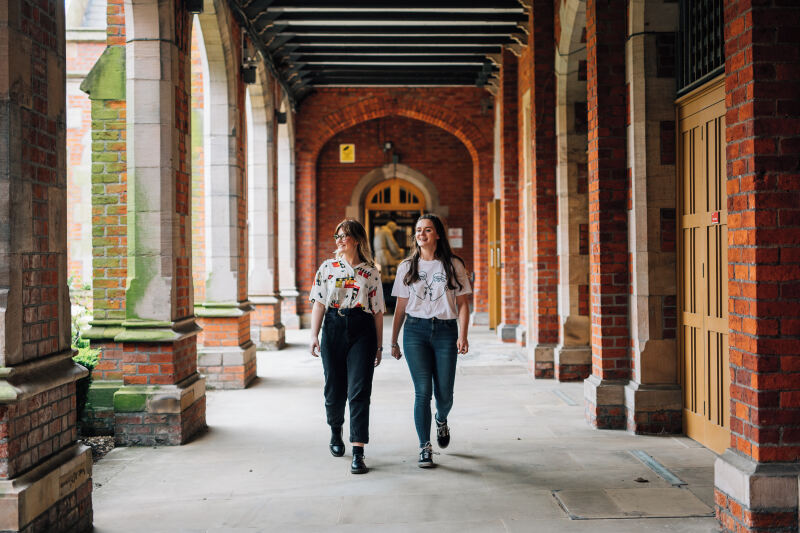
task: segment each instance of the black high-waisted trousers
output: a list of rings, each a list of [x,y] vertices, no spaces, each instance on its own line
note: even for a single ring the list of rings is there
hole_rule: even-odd
[[[344,422],[344,415],[346,400],[350,405],[350,442],[368,443],[369,412],[375,356],[377,349],[377,337],[373,315],[360,309],[337,309],[331,308],[326,311],[322,328],[321,353],[325,378],[324,392],[327,421],[332,428],[341,427]]]

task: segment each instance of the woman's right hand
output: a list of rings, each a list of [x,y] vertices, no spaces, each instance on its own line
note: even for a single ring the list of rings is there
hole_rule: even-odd
[[[320,346],[318,338],[314,337],[316,338],[313,338],[310,344],[310,351],[313,357],[319,357],[320,355]]]
[[[391,355],[397,360],[399,360],[402,356],[402,354],[399,345],[396,344],[392,346],[391,351]]]

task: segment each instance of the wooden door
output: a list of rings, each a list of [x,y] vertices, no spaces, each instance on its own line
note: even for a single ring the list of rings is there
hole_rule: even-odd
[[[500,323],[501,317],[501,253],[500,210],[500,200],[496,199],[489,202],[487,206],[488,210],[488,248],[489,270],[489,326],[492,330]]]
[[[679,309],[680,327],[679,340],[681,376],[684,400],[684,429],[687,435],[720,454],[730,446],[730,373],[728,339],[728,257],[724,85],[718,80],[678,102],[679,238]]]

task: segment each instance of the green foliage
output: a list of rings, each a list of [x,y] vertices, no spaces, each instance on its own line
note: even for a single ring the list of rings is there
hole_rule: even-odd
[[[99,360],[100,350],[91,348],[89,340],[81,337],[81,325],[85,318],[86,312],[84,308],[77,310],[73,309],[71,329],[72,348],[78,351],[77,355],[73,357],[73,361],[83,366],[89,370],[89,375],[76,381],[76,404],[78,421],[83,418],[89,390],[92,379],[92,372]]]

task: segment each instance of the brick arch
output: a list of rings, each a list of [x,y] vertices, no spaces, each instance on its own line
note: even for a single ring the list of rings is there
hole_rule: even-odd
[[[476,173],[479,168],[479,150],[484,149],[491,150],[490,141],[485,137],[477,126],[467,119],[443,107],[415,100],[400,103],[396,100],[391,101],[378,97],[372,97],[340,109],[326,116],[315,136],[314,143],[307,148],[298,146],[298,155],[305,153],[315,162],[321,149],[329,140],[342,131],[367,121],[390,116],[399,116],[419,120],[440,128],[454,135],[464,144],[472,158]]]
[[[473,228],[473,261],[475,276],[473,304],[475,313],[484,313],[488,311],[487,282],[488,269],[487,252],[483,237],[487,222],[486,205],[493,195],[492,185],[493,154],[491,140],[493,113],[481,109],[481,98],[485,93],[476,88],[436,90],[408,89],[369,90],[371,94],[325,114],[316,115],[313,120],[304,120],[302,108],[298,123],[296,151],[297,189],[297,212],[306,214],[315,212],[316,200],[316,166],[318,157],[325,144],[340,132],[367,121],[392,116],[410,118],[435,126],[453,135],[463,144],[470,156],[473,168]],[[297,240],[298,244],[297,271],[299,288],[303,296],[316,268],[317,259],[310,250],[316,249],[316,220],[302,222],[298,216]],[[352,98],[352,91],[340,90],[344,100],[346,94]],[[337,90],[321,90],[323,97]],[[303,103],[304,108],[315,106],[313,101]],[[457,113],[448,109],[449,104],[463,112]],[[303,134],[306,129],[312,129],[314,134]]]

